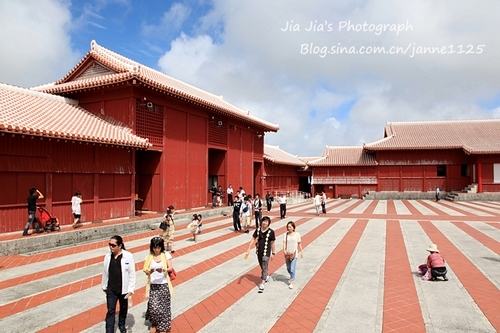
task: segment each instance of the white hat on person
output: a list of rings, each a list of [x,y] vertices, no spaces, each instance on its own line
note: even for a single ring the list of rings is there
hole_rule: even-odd
[[[439,251],[436,244],[431,244],[427,249],[427,251],[432,252],[438,252],[439,254]]]

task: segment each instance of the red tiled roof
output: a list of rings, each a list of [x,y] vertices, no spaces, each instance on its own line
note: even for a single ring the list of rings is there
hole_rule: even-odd
[[[64,139],[140,148],[147,148],[151,146],[146,139],[133,135],[129,129],[114,125],[98,117],[78,106],[75,100],[0,83],[0,132],[5,132]]]
[[[273,124],[265,121],[250,114],[250,112],[239,108],[227,102],[220,96],[215,95],[190,85],[111,51],[99,45],[95,41],[91,41],[91,49],[75,67],[61,79],[52,84],[32,88],[33,89],[55,94],[120,83],[134,79],[178,97],[187,99],[196,103],[216,110],[226,115],[241,119],[263,128],[266,131],[271,131],[275,132],[279,130],[279,125]],[[92,77],[78,78],[73,78],[76,72],[84,66],[89,58],[93,58],[99,63],[111,72],[116,72],[116,74],[99,75],[107,71],[96,71],[96,76]]]
[[[361,146],[327,146],[324,152],[324,156],[316,160],[308,161],[309,166],[371,166],[376,166],[377,164],[374,154],[366,153]]]
[[[276,164],[281,164],[297,166],[301,166],[305,167],[306,163],[295,155],[292,155],[280,149],[279,146],[273,146],[264,144],[264,159]]]
[[[364,145],[365,150],[406,150],[455,149],[462,149],[469,154],[496,154],[500,153],[500,119],[486,119],[484,120],[466,120],[444,121],[399,122],[388,122],[385,128],[385,138],[381,140]]]

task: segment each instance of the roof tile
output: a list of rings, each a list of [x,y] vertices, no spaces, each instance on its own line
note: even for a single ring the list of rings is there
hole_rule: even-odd
[[[114,125],[98,117],[77,105],[77,101],[61,97],[0,83],[0,131],[58,138],[66,138],[72,140],[85,141],[140,148],[147,148],[151,146],[148,140],[132,134],[130,129]]]
[[[485,119],[481,120],[428,121],[412,122],[388,122],[385,128],[385,138],[381,140],[364,145],[365,150],[383,150],[420,149],[424,150],[435,149],[462,149],[470,154],[496,154],[500,153],[500,119]]]
[[[251,115],[249,111],[239,108],[224,100],[221,96],[217,96],[188,84],[109,50],[92,41],[91,44],[91,49],[75,67],[61,79],[51,84],[35,87],[32,89],[49,93],[62,93],[87,88],[120,83],[134,78],[154,87],[173,94],[215,109],[234,117],[248,121],[262,127],[267,131],[279,131],[279,125],[273,124]],[[115,74],[100,75],[98,70],[95,77],[88,77],[89,71],[84,71],[84,77],[79,77],[69,81],[80,68],[90,57],[94,58],[97,62],[115,72]]]
[[[279,146],[273,146],[264,144],[264,159],[277,164],[281,164],[297,166],[301,166],[305,167],[306,163],[302,160],[296,156],[286,152],[280,149]]]

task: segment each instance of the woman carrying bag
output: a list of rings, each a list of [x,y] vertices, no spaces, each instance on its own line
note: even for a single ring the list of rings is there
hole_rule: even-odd
[[[146,258],[143,268],[144,272],[148,277],[145,296],[148,301],[145,319],[150,321],[151,325],[150,330],[151,333],[171,332],[171,298],[173,295],[173,288],[169,274],[174,273],[170,253],[165,252],[164,240],[160,237],[153,237],[150,243],[150,252]]]
[[[286,263],[287,270],[290,275],[289,285],[289,289],[293,289],[293,283],[295,279],[297,257],[298,251],[303,259],[303,251],[301,243],[301,237],[299,233],[295,231],[295,226],[294,222],[287,222],[287,232],[284,237],[283,242],[283,251]]]

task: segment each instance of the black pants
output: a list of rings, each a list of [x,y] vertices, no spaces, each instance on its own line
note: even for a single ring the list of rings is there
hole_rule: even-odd
[[[233,214],[233,226],[235,231],[237,231],[241,230],[240,218],[239,214]]]
[[[255,222],[256,228],[257,230],[260,226],[260,224],[262,216],[262,211],[260,210],[256,210],[254,213],[255,218]]]
[[[270,212],[272,207],[272,202],[268,202],[267,205],[267,211]]]
[[[431,268],[431,270],[432,278],[435,279],[440,276],[446,278],[447,271],[446,267],[434,267],[436,268]]]
[[[232,194],[229,194],[228,192],[228,206],[233,206],[233,198]]]
[[[285,218],[286,216],[286,204],[280,204],[280,216],[281,218]]]
[[[106,322],[106,333],[115,333],[115,321],[116,303],[119,302],[120,307],[118,321],[118,326],[120,330],[125,329],[125,323],[127,315],[128,309],[128,299],[125,299],[126,294],[124,295],[119,292],[115,292],[108,290],[106,292],[107,310],[105,322]]]
[[[326,214],[326,203],[322,203],[321,205],[322,209],[322,213],[325,214]]]

